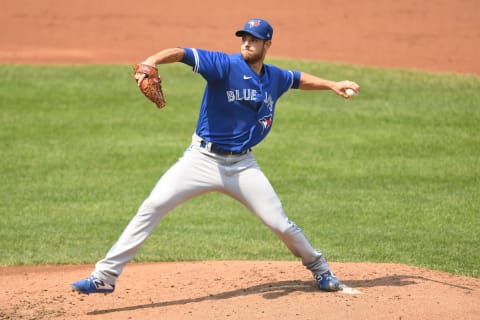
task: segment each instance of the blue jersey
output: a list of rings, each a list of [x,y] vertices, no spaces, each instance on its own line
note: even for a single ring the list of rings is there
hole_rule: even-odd
[[[196,134],[209,142],[217,144],[223,149],[236,152],[248,149],[256,145],[266,137],[272,126],[276,103],[283,93],[292,88],[298,88],[300,79],[300,72],[284,70],[266,63],[260,76],[245,62],[240,53],[231,55],[221,52],[216,52],[190,48],[184,48],[185,56],[181,62],[191,66],[194,72],[201,74],[207,82],[202,101],[196,130]]]

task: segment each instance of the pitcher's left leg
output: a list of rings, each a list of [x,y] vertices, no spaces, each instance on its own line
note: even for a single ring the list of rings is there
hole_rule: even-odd
[[[228,194],[239,201],[260,218],[262,222],[272,230],[285,244],[294,255],[301,258],[304,265],[314,274],[323,274],[329,271],[329,265],[321,252],[313,248],[310,242],[306,237],[302,229],[293,222],[289,220],[284,211],[279,198],[270,183],[257,164],[252,154],[251,157],[245,160],[247,164],[242,166],[238,166],[238,172],[230,177],[226,186]]]

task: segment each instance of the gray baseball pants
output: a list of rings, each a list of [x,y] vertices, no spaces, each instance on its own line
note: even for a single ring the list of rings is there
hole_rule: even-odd
[[[237,200],[252,212],[285,243],[288,248],[295,256],[300,257],[304,266],[315,274],[320,274],[329,270],[328,264],[321,252],[313,248],[301,229],[286,216],[279,198],[257,163],[252,152],[241,155],[217,155],[200,146],[201,139],[194,135],[191,146],[184,152],[183,156],[159,180],[151,193],[138,210],[117,241],[102,260],[98,261],[92,274],[107,283],[114,284],[126,265],[136,254],[144,242],[164,216],[175,207],[196,196],[214,191],[221,192]]]

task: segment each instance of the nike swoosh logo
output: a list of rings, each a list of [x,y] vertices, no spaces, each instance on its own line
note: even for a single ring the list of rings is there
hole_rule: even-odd
[[[243,78],[245,80],[246,80],[253,79],[251,78],[253,77],[244,75]]]

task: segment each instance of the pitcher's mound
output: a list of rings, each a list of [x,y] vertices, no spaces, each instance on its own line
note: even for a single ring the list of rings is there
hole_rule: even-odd
[[[480,312],[480,279],[465,277],[403,265],[368,263],[331,263],[332,269],[343,283],[353,291],[330,293],[319,291],[309,272],[298,262],[244,261],[211,261],[207,262],[191,262],[140,264],[132,263],[128,265],[117,283],[117,290],[112,295],[80,295],[70,290],[71,283],[89,275],[93,266],[0,267],[1,292],[0,297],[0,319],[231,319],[393,319],[478,319]]]

